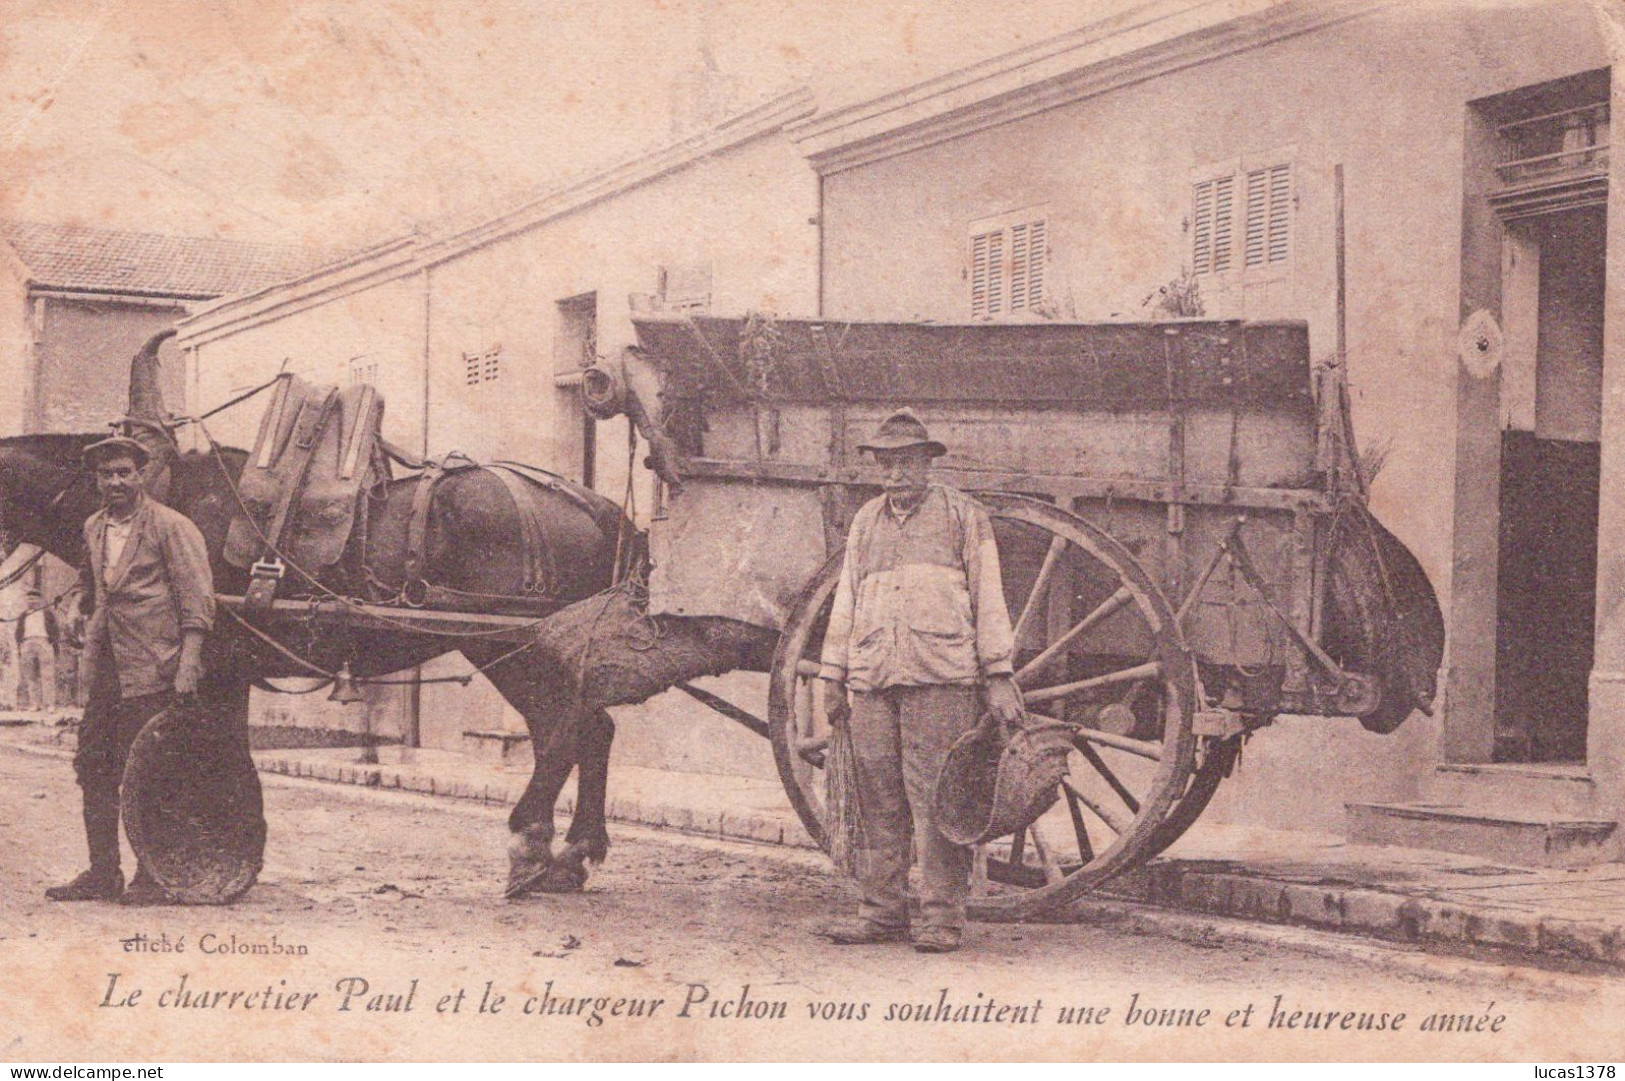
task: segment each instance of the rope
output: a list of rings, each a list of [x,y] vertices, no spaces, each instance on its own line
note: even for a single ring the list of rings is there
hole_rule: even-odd
[[[201,429],[203,421],[251,398],[275,385],[281,377],[280,374],[270,380],[255,387],[196,417],[173,417],[171,423],[176,427],[186,424],[197,424]]]
[[[43,548],[36,547],[36,551],[30,556],[18,567],[0,578],[0,589],[10,586],[19,580],[47,554]]]
[[[80,583],[75,582],[62,590],[48,602],[36,607],[28,609],[13,617],[0,617],[0,624],[6,624],[20,622],[28,616],[40,612],[56,608],[64,598],[81,589]]]

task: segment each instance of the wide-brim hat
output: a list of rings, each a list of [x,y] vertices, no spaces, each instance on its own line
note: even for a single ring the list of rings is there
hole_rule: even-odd
[[[144,468],[150,460],[150,452],[138,441],[125,435],[114,435],[87,446],[82,453],[82,459],[86,466],[93,468],[103,459],[115,453],[134,458],[138,468]]]
[[[858,451],[898,450],[918,446],[924,446],[932,457],[939,457],[947,453],[945,445],[931,438],[925,425],[911,409],[903,408],[894,412],[880,422],[874,435],[868,440],[858,444]]]

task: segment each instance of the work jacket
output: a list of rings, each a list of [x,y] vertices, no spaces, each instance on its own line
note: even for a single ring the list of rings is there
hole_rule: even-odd
[[[899,519],[883,495],[862,506],[852,523],[824,643],[820,675],[844,681],[855,691],[873,691],[895,686],[965,685],[1012,672],[1013,632],[1003,592],[997,547],[988,514],[973,499],[951,488],[931,484],[920,503]]]
[[[111,663],[124,699],[172,689],[178,665],[183,630],[210,631],[214,617],[213,580],[204,539],[194,523],[178,512],[143,495],[129,538],[115,567],[104,567],[105,509],[93,514],[84,525],[84,537],[88,550],[88,589],[93,591],[94,610],[86,631],[86,662],[93,677]]]

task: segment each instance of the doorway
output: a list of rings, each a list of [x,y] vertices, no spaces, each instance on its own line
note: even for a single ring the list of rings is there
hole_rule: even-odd
[[[1603,207],[1591,206],[1521,219],[1507,224],[1507,246],[1523,269],[1507,273],[1505,305],[1508,338],[1500,474],[1495,683],[1495,761],[1568,764],[1585,760],[1589,676],[1593,660],[1596,590],[1606,215]]]
[[[594,364],[597,358],[597,294],[593,292],[557,301],[558,318],[555,345],[555,372],[575,376]],[[568,418],[559,425],[573,446],[564,450],[563,461],[573,461],[577,478],[586,488],[594,487],[597,477],[597,422],[579,401],[574,388],[565,394],[561,417]]]

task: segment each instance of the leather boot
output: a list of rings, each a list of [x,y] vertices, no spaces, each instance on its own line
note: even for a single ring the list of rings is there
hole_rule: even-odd
[[[117,900],[123,892],[124,880],[120,867],[119,838],[119,804],[116,790],[111,793],[97,790],[85,790],[83,794],[83,819],[90,859],[90,868],[65,885],[46,890],[47,900],[59,901]]]

